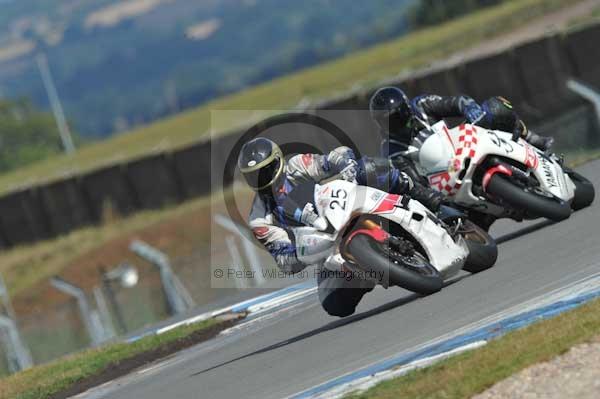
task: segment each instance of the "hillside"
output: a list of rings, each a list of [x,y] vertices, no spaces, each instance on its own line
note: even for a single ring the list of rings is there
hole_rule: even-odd
[[[483,40],[522,27],[534,18],[576,3],[581,0],[519,0],[510,2],[460,18],[449,23],[433,26],[345,56],[330,62],[324,63],[212,101],[200,106],[98,143],[81,148],[75,155],[54,157],[0,176],[0,192],[5,192],[44,181],[60,178],[66,175],[83,172],[107,164],[111,164],[157,151],[169,150],[204,139],[209,130],[210,122],[210,111],[222,109],[237,110],[243,109],[254,110],[285,109],[296,106],[302,99],[314,101],[350,90],[355,84],[370,85],[411,69],[425,66],[452,53],[478,44]],[[228,125],[211,127],[221,133],[245,121],[229,121]]]
[[[41,0],[5,0],[0,2],[0,93],[6,97],[25,96],[47,108],[47,101],[34,57],[41,49],[47,54],[66,113],[76,130],[83,135],[99,138],[194,106],[213,98],[222,96],[398,35],[407,31],[405,16],[408,7],[417,0],[375,0],[367,2],[315,0],[296,1],[286,0],[210,0],[200,1],[178,0],[58,0],[50,2]]]

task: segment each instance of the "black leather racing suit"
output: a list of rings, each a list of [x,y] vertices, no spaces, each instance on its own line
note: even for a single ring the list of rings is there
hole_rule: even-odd
[[[472,123],[480,121],[485,115],[483,108],[468,96],[450,96],[444,97],[436,95],[422,95],[414,98],[411,102],[411,108],[414,116],[406,128],[411,130],[409,134],[402,135],[406,137],[413,137],[418,147],[429,135],[424,130],[426,126],[423,122],[431,125],[445,118],[456,117],[462,117]],[[429,188],[429,183],[425,177],[420,175],[412,160],[405,157],[401,154],[407,150],[409,143],[402,142],[390,137],[383,140],[380,149],[382,157],[389,158],[394,167],[405,173],[415,182],[415,186],[410,193],[412,197],[431,208],[438,206],[444,198],[443,194]]]

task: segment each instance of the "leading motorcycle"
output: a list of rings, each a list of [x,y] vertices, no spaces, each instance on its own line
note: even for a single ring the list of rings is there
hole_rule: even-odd
[[[455,204],[464,209],[490,215],[499,218],[511,218],[516,220],[531,219],[543,217],[556,221],[564,220],[571,215],[571,211],[581,209],[590,205],[595,198],[595,191],[591,182],[581,175],[565,166],[562,157],[542,152],[522,139],[515,141],[510,133],[482,128],[474,125],[462,124],[450,129],[443,120],[429,127],[430,134],[419,149],[413,148],[407,155],[414,157],[427,177],[431,187],[443,193]]]
[[[310,227],[298,223],[293,227],[299,259],[308,264],[327,257],[324,265],[339,265],[366,276],[370,276],[384,286],[399,286],[411,291],[426,295],[441,290],[444,281],[455,275],[462,269],[472,272],[479,272],[493,266],[497,257],[496,243],[486,232],[473,224],[460,213],[447,207],[438,215],[434,214],[419,202],[408,197],[389,193],[373,188],[341,180],[335,180],[325,184],[305,183],[293,189],[289,194],[284,207],[291,220],[298,220],[298,213],[308,203],[312,203],[320,219]]]

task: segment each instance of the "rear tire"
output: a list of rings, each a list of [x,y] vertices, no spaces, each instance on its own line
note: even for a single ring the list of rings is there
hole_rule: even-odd
[[[391,285],[399,286],[408,290],[424,295],[428,295],[440,291],[443,285],[443,280],[438,271],[420,254],[416,251],[410,264],[401,258],[397,258],[393,259],[384,253],[383,245],[367,235],[362,234],[358,234],[350,240],[347,249],[357,262],[361,268],[367,272],[375,272],[378,276],[383,275],[383,282],[387,281],[391,287]],[[418,267],[414,266],[418,263]]]
[[[513,207],[519,210],[525,210],[528,216],[537,217],[543,217],[555,221],[560,221],[569,218],[571,212],[571,208],[570,204],[557,198],[552,198],[539,194],[525,190],[512,183],[506,176],[499,174],[494,174],[487,187],[487,192],[491,194],[495,197],[500,198]]]
[[[573,200],[571,204],[571,208],[576,211],[587,207],[591,205],[594,200],[595,196],[595,190],[593,185],[588,179],[574,171],[568,170],[567,173],[575,185],[575,194]]]
[[[498,249],[495,240],[484,230],[471,221],[466,220],[462,228],[460,233],[464,238],[469,250],[469,254],[465,263],[463,270],[473,273],[478,273],[492,267],[496,263],[498,255]]]

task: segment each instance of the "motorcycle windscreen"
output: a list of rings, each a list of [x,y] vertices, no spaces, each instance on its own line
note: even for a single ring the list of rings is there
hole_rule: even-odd
[[[451,143],[439,134],[435,134],[428,137],[423,144],[419,153],[419,163],[426,172],[428,174],[432,174],[448,170],[449,165],[454,155]]]

